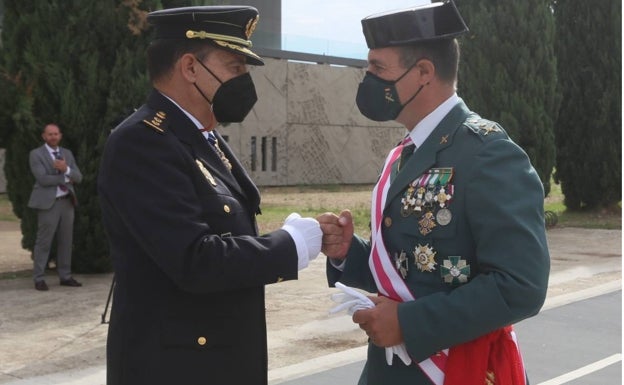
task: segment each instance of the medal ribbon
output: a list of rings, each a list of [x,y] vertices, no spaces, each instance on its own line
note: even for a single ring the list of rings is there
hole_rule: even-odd
[[[369,266],[380,294],[397,301],[404,302],[413,301],[415,298],[396,269],[384,244],[381,231],[381,224],[388,190],[390,186],[389,180],[393,164],[399,157],[404,146],[412,142],[409,136],[398,146],[393,149],[387,157],[378,182],[373,190],[371,213],[372,232],[371,237],[371,253],[369,259]],[[445,350],[419,363],[419,366],[435,385],[443,385],[444,379],[444,369],[448,356],[448,349]]]
[[[451,168],[438,168],[440,169],[435,169],[436,172],[439,176],[439,184],[442,186],[446,186],[450,181],[453,175],[453,169]]]

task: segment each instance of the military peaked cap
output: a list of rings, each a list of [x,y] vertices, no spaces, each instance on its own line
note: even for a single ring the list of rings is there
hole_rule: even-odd
[[[433,40],[453,38],[468,31],[467,27],[453,2],[448,0],[443,2],[436,2],[416,7],[372,15],[365,18],[361,21],[365,38],[369,49],[406,45]]]
[[[251,37],[256,27],[259,17],[257,9],[250,6],[199,6],[167,9],[149,13],[147,21],[155,27],[155,39],[191,39],[206,40],[223,49],[246,56],[248,64],[259,65],[265,64],[260,57],[250,49],[252,45]]]

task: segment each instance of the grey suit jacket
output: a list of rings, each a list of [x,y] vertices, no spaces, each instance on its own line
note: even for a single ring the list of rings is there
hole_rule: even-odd
[[[30,152],[29,158],[30,168],[35,180],[33,188],[28,204],[30,208],[46,210],[51,208],[55,201],[57,189],[58,185],[65,184],[73,196],[74,205],[77,203],[77,197],[73,185],[81,182],[83,176],[77,165],[73,155],[71,151],[59,146],[61,155],[65,160],[70,169],[70,183],[65,182],[65,175],[59,173],[53,166],[53,161],[45,145],[43,145]]]

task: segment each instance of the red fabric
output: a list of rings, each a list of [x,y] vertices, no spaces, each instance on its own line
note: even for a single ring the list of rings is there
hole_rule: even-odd
[[[507,326],[474,340],[451,348],[446,366],[444,385],[525,385],[525,375],[521,358],[518,348],[511,335],[512,327]],[[493,382],[488,382],[486,377],[489,370],[494,374]]]

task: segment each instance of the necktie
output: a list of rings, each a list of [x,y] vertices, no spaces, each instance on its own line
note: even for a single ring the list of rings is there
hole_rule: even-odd
[[[416,147],[414,143],[410,143],[410,144],[404,146],[401,152],[398,165],[397,170],[400,170],[407,162],[414,152]]]
[[[61,156],[59,151],[53,151],[53,155],[56,160],[62,160],[63,158]],[[63,192],[67,192],[68,190],[67,186],[63,184],[61,184],[57,187]],[[59,169],[58,173],[61,173]]]
[[[208,141],[214,148],[222,161],[228,169],[228,170],[232,170],[232,166],[229,160],[220,148],[216,137],[212,131],[208,131]]]

